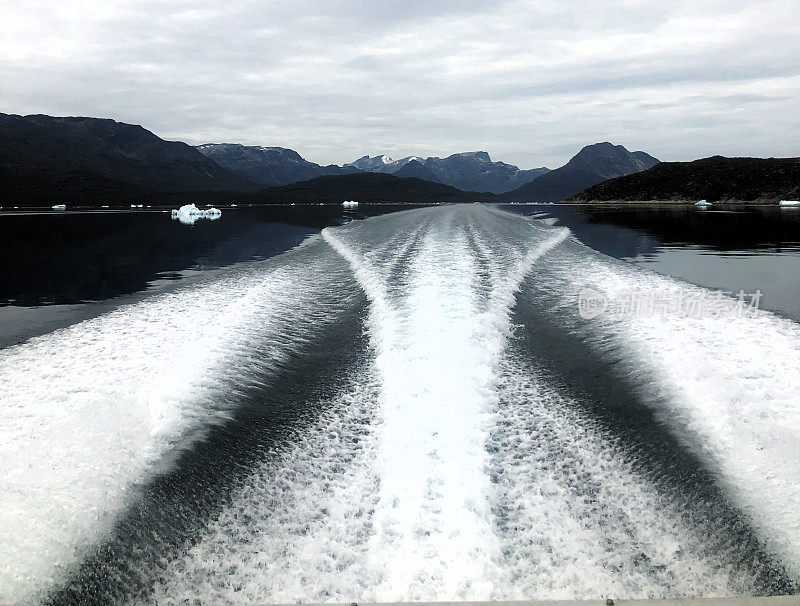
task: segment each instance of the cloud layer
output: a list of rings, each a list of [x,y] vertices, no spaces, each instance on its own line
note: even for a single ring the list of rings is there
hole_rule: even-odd
[[[0,112],[103,116],[141,124],[163,137],[191,142],[234,142],[292,147],[316,163],[343,163],[365,153],[440,155],[478,149],[523,167],[560,165],[585,144],[606,139],[672,161],[715,155],[800,156],[800,0],[650,1],[581,2],[573,1],[347,1],[343,0],[273,1],[141,0],[122,2],[45,2],[0,0]]]

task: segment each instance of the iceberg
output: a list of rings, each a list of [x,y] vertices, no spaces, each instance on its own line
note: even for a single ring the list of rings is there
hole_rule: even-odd
[[[179,209],[170,211],[172,219],[178,219],[182,224],[193,225],[197,220],[202,219],[217,220],[222,214],[219,209],[212,207],[208,209],[198,209],[194,203],[186,205],[182,205]]]
[[[697,207],[703,207],[703,208],[712,206],[712,204],[706,200],[705,199],[701,200],[695,203],[696,208]]]
[[[358,206],[359,202],[352,200],[348,200],[350,201],[345,200],[343,203],[343,207],[349,208],[353,208]]]
[[[64,210],[66,209],[66,205],[64,204],[57,204],[50,207],[54,210]]]
[[[779,202],[779,206],[784,207],[791,207],[800,206],[800,200],[782,200]]]

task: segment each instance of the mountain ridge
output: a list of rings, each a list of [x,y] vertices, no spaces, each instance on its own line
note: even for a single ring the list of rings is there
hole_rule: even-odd
[[[621,145],[614,145],[608,142],[603,142],[585,146],[563,166],[547,173],[520,187],[501,196],[504,201],[523,202],[556,202],[567,198],[585,189],[610,178],[627,175],[645,170],[658,164],[659,160],[642,151],[630,152]]]
[[[406,178],[384,173],[370,172],[360,172],[343,175],[326,175],[306,181],[264,189],[253,195],[254,200],[263,203],[290,203],[303,204],[326,203],[340,203],[349,199],[370,203],[461,203],[494,201],[496,196],[479,192],[468,192],[446,185],[411,177]]]
[[[278,186],[326,175],[348,174],[359,169],[334,165],[322,166],[304,159],[299,153],[289,148],[261,146],[248,146],[232,143],[206,143],[195,148],[224,168],[242,176],[255,183],[268,186]]]
[[[37,175],[54,184],[62,181],[85,182],[90,186],[103,183],[115,189],[126,183],[142,190],[183,191],[198,189],[214,191],[233,190],[249,191],[256,188],[248,180],[223,168],[186,143],[162,139],[140,125],[128,124],[109,119],[85,117],[54,117],[38,114],[25,116],[0,113],[0,166],[8,178],[21,185],[28,178]]]
[[[733,201],[774,202],[784,199],[800,199],[800,158],[772,158],[726,157],[717,155],[688,162],[663,162],[647,170],[601,182],[578,193],[568,199],[573,202],[640,201],[695,201],[703,199],[715,202]]]
[[[418,156],[409,156],[395,161],[386,154],[372,157],[366,155],[346,165],[366,171],[396,174],[412,161],[422,165],[437,182],[453,186],[466,191],[475,191],[499,194],[512,190],[548,172],[548,168],[519,169],[517,166],[498,161],[492,161],[488,153],[484,151],[461,152],[442,158],[433,156],[425,158]],[[420,172],[419,168],[414,168],[415,172]]]
[[[345,166],[314,164],[290,148],[209,143],[194,147],[179,141],[166,141],[141,126],[103,118],[0,114],[0,203],[21,204],[132,201],[142,196],[148,199],[186,199],[194,195],[203,200],[214,197],[206,194],[217,191],[219,200],[250,198],[249,193],[325,177],[382,174],[429,183],[413,185],[414,197],[428,191],[437,201],[462,199],[489,201],[557,201],[603,180],[640,171],[659,162],[644,152],[633,152],[606,142],[585,146],[563,166],[553,171],[545,168],[524,170],[509,164],[493,161],[486,151],[463,152],[442,158],[411,156],[395,161],[386,155],[364,156]],[[371,188],[380,182],[368,177],[319,182],[332,189],[326,193],[318,182],[315,195],[356,199],[359,191],[380,198]],[[392,180],[383,182],[397,195],[403,187]],[[456,188],[469,194],[466,198],[437,186]],[[293,195],[308,185],[285,189]],[[524,184],[510,191],[502,191],[522,180]],[[352,190],[345,194],[342,183]]]

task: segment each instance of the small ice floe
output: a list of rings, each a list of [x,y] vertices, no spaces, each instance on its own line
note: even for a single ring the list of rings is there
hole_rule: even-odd
[[[697,207],[706,208],[712,206],[712,204],[706,200],[705,199],[697,201],[694,205]]]
[[[782,200],[779,202],[779,206],[784,207],[800,207],[800,200]]]
[[[357,207],[359,203],[357,201],[351,200],[345,200],[342,205],[347,208],[352,208]]]
[[[50,207],[54,210],[64,210],[66,209],[66,205],[64,204],[57,204]]]
[[[131,204],[130,207],[133,208],[143,208],[143,205],[141,204]]]
[[[217,220],[222,214],[219,209],[212,207],[208,209],[198,209],[195,204],[189,204],[180,207],[179,209],[170,211],[172,219],[178,219],[181,223],[190,225],[194,224],[197,220],[202,219]]]

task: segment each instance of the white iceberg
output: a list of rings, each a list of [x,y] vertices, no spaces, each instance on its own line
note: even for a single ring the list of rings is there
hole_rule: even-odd
[[[779,206],[786,207],[792,206],[792,207],[796,206],[800,206],[800,200],[782,200],[779,202]]]
[[[212,207],[208,209],[198,209],[194,203],[185,205],[176,210],[171,210],[171,215],[172,219],[178,219],[181,223],[190,225],[194,224],[197,220],[202,219],[217,220],[222,214],[219,209]]]
[[[696,208],[697,207],[708,207],[713,205],[705,199],[701,200],[695,203]]]
[[[343,203],[343,207],[351,208],[356,207],[357,207],[359,203],[358,202],[353,200],[348,200],[350,201],[345,200]]]
[[[54,210],[64,210],[66,209],[66,205],[64,204],[57,204],[50,207]]]

